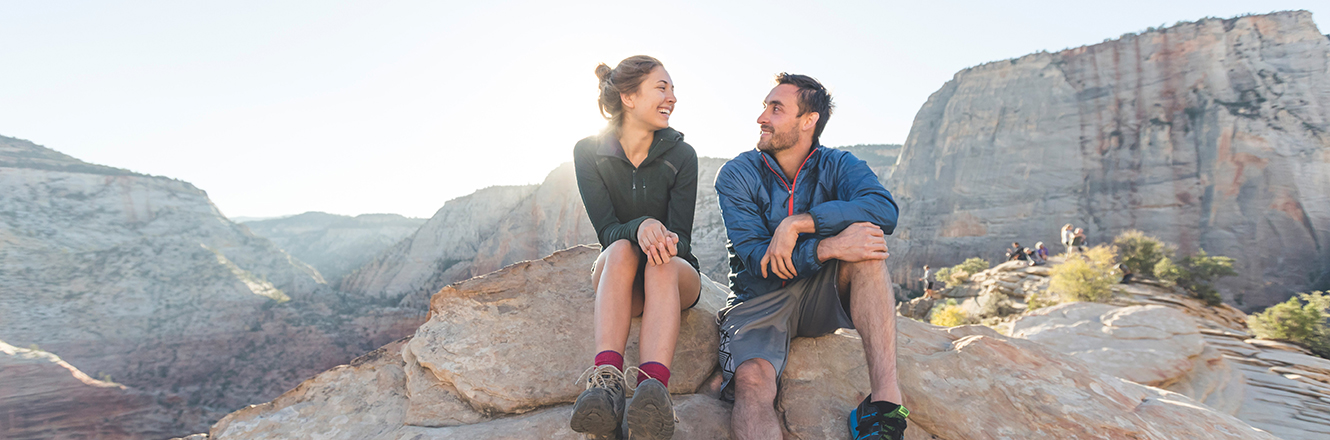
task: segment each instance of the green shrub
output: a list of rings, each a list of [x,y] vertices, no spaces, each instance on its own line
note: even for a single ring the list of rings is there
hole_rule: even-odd
[[[944,303],[938,304],[931,313],[930,324],[947,327],[952,327],[966,324],[969,320],[967,315],[954,299],[949,299]]]
[[[1155,266],[1162,260],[1172,256],[1173,250],[1162,241],[1139,230],[1128,230],[1118,235],[1113,242],[1114,246],[1118,248],[1121,257],[1119,261],[1133,273],[1148,276],[1153,276]]]
[[[1189,291],[1195,296],[1212,306],[1220,304],[1222,299],[1216,289],[1209,282],[1220,277],[1237,275],[1233,267],[1234,260],[1230,257],[1220,256],[1208,256],[1204,250],[1200,250],[1194,255],[1188,256],[1176,261],[1171,258],[1164,258],[1157,263],[1154,268],[1154,274],[1160,279]]]
[[[970,276],[988,269],[990,267],[989,262],[981,258],[974,257],[966,260],[961,264],[948,268],[939,268],[935,274],[936,279],[945,283],[948,288],[957,286],[966,283]]]
[[[1319,356],[1330,359],[1330,330],[1325,323],[1330,310],[1330,295],[1325,292],[1313,292],[1310,294],[1302,293],[1284,302],[1272,306],[1261,312],[1248,316],[1247,323],[1258,338],[1289,341],[1306,347]]]
[[[1121,280],[1115,269],[1115,249],[1108,246],[1098,245],[1077,256],[1073,256],[1051,270],[1049,291],[1068,301],[1078,301],[1101,302],[1108,300],[1112,295],[1111,286]]]

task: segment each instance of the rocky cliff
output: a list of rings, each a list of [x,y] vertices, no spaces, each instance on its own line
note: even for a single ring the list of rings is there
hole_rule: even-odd
[[[1273,304],[1298,291],[1327,286],[1330,260],[1330,156],[1330,40],[1318,31],[1309,12],[1284,12],[1227,19],[1208,19],[1130,35],[1099,44],[986,64],[963,70],[930,97],[918,113],[890,187],[904,208],[894,255],[901,259],[896,267],[953,264],[973,255],[992,257],[1013,241],[1058,243],[1058,228],[1066,222],[1087,228],[1091,243],[1104,242],[1125,229],[1143,229],[1190,252],[1200,249],[1236,258],[1240,277],[1221,283],[1226,300],[1250,310]]]
[[[413,335],[311,379],[273,401],[235,412],[214,425],[206,439],[318,438],[331,439],[572,439],[581,437],[568,429],[568,413],[580,387],[574,380],[593,357],[590,320],[594,295],[585,271],[599,250],[582,246],[449,286],[432,297],[431,318]],[[1116,378],[1075,357],[1032,341],[1008,337],[981,326],[941,328],[902,318],[898,322],[900,379],[912,420],[907,438],[916,440],[1075,438],[1196,439],[1275,439],[1233,417],[1180,394]],[[794,340],[777,405],[788,438],[819,439],[846,438],[846,413],[869,392],[861,341],[851,329],[818,338]],[[703,299],[697,308],[684,312],[671,386],[680,423],[675,433],[678,439],[729,439],[729,404],[717,399],[715,313],[727,293],[722,285],[704,279]],[[631,345],[626,356],[633,363],[636,351]]]
[[[426,219],[409,218],[394,214],[364,214],[353,217],[316,212],[308,212],[288,217],[240,222],[255,234],[270,240],[283,250],[300,260],[314,267],[330,285],[337,285],[344,276],[371,261],[375,256],[416,231]]]
[[[23,140],[0,136],[0,339],[19,347],[37,345],[96,378],[107,377],[163,407],[173,425],[164,428],[152,419],[136,425],[133,417],[116,418],[122,431],[138,436],[173,430],[178,433],[196,430],[235,408],[272,398],[315,373],[411,332],[423,318],[423,311],[405,311],[337,293],[326,286],[315,270],[222,216],[202,191],[186,182],[89,164]],[[84,411],[67,417],[97,416],[95,411]],[[20,418],[15,425],[35,426]]]

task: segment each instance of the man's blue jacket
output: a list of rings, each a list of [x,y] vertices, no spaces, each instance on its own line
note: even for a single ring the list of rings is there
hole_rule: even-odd
[[[743,153],[725,164],[718,172],[715,185],[729,241],[727,246],[730,257],[730,286],[734,294],[728,301],[733,305],[778,289],[788,283],[815,275],[823,267],[817,258],[817,247],[822,239],[836,235],[855,222],[871,222],[880,227],[885,234],[892,234],[897,223],[898,206],[866,163],[848,152],[818,145],[814,147],[795,176],[785,176],[774,157],[755,149]],[[791,256],[798,275],[794,280],[782,280],[768,269],[769,278],[763,278],[760,263],[767,250],[774,232],[785,217],[809,212],[817,229],[815,233],[801,234]]]

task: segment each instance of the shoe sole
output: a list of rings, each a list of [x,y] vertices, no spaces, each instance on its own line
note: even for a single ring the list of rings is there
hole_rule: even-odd
[[[637,387],[633,399],[627,409],[625,418],[627,422],[629,440],[665,440],[671,438],[675,428],[673,407],[667,389],[658,381],[652,379],[644,382]]]
[[[619,440],[619,421],[615,415],[613,405],[608,397],[602,397],[603,391],[597,390],[593,390],[580,396],[575,403],[570,421],[570,427],[573,431],[586,434],[589,439]]]

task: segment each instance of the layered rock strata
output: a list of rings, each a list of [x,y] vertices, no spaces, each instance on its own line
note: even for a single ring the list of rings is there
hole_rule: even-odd
[[[1221,283],[1225,300],[1251,311],[1279,302],[1296,292],[1330,285],[1330,198],[1330,107],[1330,40],[1317,29],[1309,12],[1299,11],[1182,23],[1089,46],[989,63],[963,70],[931,96],[918,112],[891,183],[909,221],[903,221],[893,244],[899,267],[953,264],[988,249],[995,253],[1016,240],[1028,246],[1040,240],[1055,248],[1064,222],[1086,228],[1091,243],[1105,242],[1126,229],[1141,229],[1179,246],[1183,254],[1200,250],[1235,257],[1240,276]]]
[[[209,439],[234,439],[304,437],[334,439],[581,439],[567,427],[571,404],[581,388],[572,380],[593,357],[589,325],[593,296],[586,270],[598,252],[586,247],[560,252],[542,260],[518,263],[503,270],[448,287],[433,297],[430,319],[411,337],[312,378],[274,401],[235,412],[213,426]],[[1099,372],[1078,359],[1031,341],[1002,336],[985,327],[969,326],[944,329],[906,319],[898,320],[898,367],[907,405],[913,410],[909,439],[1089,438],[1192,439],[1274,439],[1270,435],[1181,395],[1141,385]],[[778,409],[788,437],[810,439],[847,438],[846,415],[867,393],[868,376],[860,338],[850,329],[830,335],[793,341],[790,362],[782,378]],[[701,306],[685,312],[674,364],[678,382],[670,381],[679,422],[675,439],[729,439],[729,405],[716,399],[714,312],[726,293],[720,285],[706,279]]]
[[[130,439],[147,437],[164,438],[174,433],[172,416],[153,402],[152,396],[139,393],[123,385],[92,378],[54,355],[38,349],[24,349],[0,342],[0,438],[15,440],[65,438]]]

